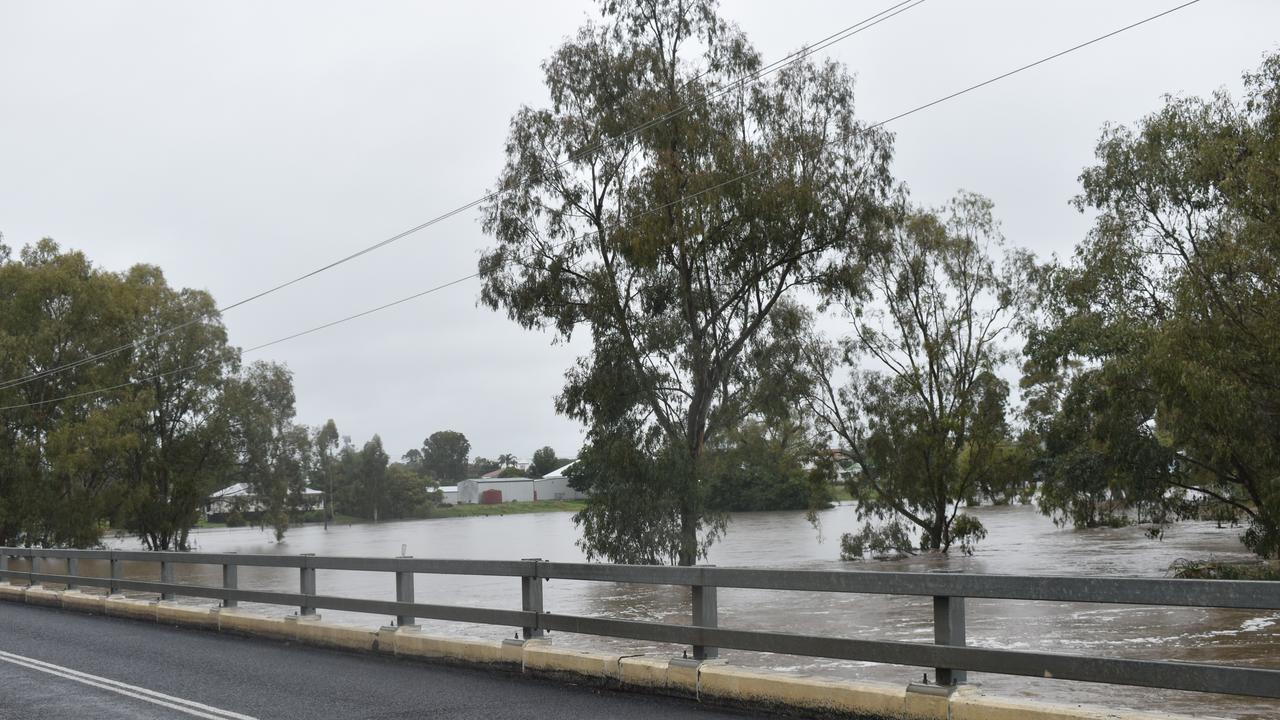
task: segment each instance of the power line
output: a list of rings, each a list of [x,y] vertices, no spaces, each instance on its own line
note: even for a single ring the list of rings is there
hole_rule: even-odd
[[[1065,55],[1200,2],[1200,0],[1191,0],[1175,7],[1022,66],[1015,69],[890,117],[871,125],[866,129],[874,129],[932,107],[1036,66]],[[246,349],[244,353],[252,352],[360,318],[425,296],[478,277],[480,273],[476,272],[397,300],[321,325]],[[100,394],[150,380],[204,367],[216,361],[209,361],[111,386],[41,401],[0,407],[0,411],[24,408]],[[695,193],[677,199],[666,204],[645,210],[627,219],[632,221],[649,213],[658,211],[760,173],[761,168],[741,174]],[[595,233],[588,233],[581,240],[591,236]],[[553,246],[558,246],[570,241],[566,240]]]
[[[139,346],[144,342],[176,332],[279,291],[382,248],[505,194],[509,189],[493,191],[413,227],[303,274],[218,309],[208,315],[198,317],[125,344],[105,350],[65,364],[1,382],[0,390],[18,386],[99,360]],[[857,34],[925,2],[925,0],[903,0],[791,54],[708,93],[698,100],[692,101],[649,120],[620,134],[573,153],[551,169],[558,170],[614,143],[620,142],[658,124],[675,118],[701,103],[709,102],[733,90],[745,87],[781,70],[786,64],[800,60]],[[685,88],[712,72],[709,68],[685,83]]]
[[[1092,39],[1019,67],[906,111],[882,121],[870,127],[878,127],[955,98],[1037,66],[1155,20],[1200,2],[1202,0],[1191,0],[1182,4]]]
[[[242,350],[241,355],[253,352],[379,312],[443,290],[481,276],[478,271],[396,300]],[[195,370],[223,361],[220,357],[148,376],[110,386],[66,395],[60,397],[20,404],[0,406],[0,411],[13,410],[97,395],[172,375]],[[746,177],[756,174],[758,170],[742,174],[664,204],[640,211],[627,218],[626,222],[630,223],[646,215],[666,209],[678,204],[740,181]],[[558,247],[574,240],[584,240],[600,233],[594,232],[552,244],[550,248]],[[622,220],[612,224],[612,229],[623,225]]]

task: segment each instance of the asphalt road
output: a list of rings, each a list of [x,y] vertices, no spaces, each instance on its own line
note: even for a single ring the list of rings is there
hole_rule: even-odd
[[[108,720],[199,717],[226,720],[266,719],[463,718],[494,720],[510,718],[643,718],[684,719],[741,718],[750,716],[677,699],[600,690],[515,675],[340,652],[115,618],[0,602],[0,718],[102,718]]]

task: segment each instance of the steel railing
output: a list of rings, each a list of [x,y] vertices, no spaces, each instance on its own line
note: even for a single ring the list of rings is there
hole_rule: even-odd
[[[1280,610],[1280,582],[886,572],[771,570],[705,566],[682,567],[563,563],[531,559],[515,561],[271,555],[15,548],[0,548],[0,578],[104,588],[115,594],[125,590],[159,593],[163,600],[179,595],[220,600],[225,608],[240,601],[293,606],[304,616],[326,609],[397,616],[397,625],[411,625],[419,618],[522,628],[524,638],[536,638],[549,630],[692,646],[695,659],[714,658],[720,648],[934,668],[940,686],[963,682],[968,671],[1272,698],[1280,698],[1280,669],[1002,650],[965,645],[965,598]],[[934,644],[718,628],[717,587],[796,591],[920,596],[933,597]],[[550,579],[687,586],[692,589],[691,625],[555,614],[543,608],[542,581]],[[507,576],[521,578],[522,609],[511,610],[416,603],[414,596],[414,574]],[[395,602],[316,595],[315,574],[318,569],[395,573]],[[237,568],[244,566],[299,569],[299,593],[261,591],[239,588]],[[222,587],[173,583],[173,566],[178,564],[221,565]],[[159,562],[160,582],[122,578],[122,562]],[[108,561],[110,577],[80,576],[79,560]],[[27,570],[11,569],[10,558],[27,558]],[[47,563],[59,560],[66,573],[52,573]]]

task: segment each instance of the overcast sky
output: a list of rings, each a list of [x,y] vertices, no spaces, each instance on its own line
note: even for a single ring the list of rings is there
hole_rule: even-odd
[[[116,271],[141,261],[162,266],[171,284],[205,289],[226,305],[408,228],[483,194],[497,178],[508,119],[521,104],[544,105],[540,62],[596,9],[592,2],[67,2],[0,0],[0,229],[11,247],[49,236]],[[1160,106],[1163,93],[1204,95],[1222,86],[1237,93],[1240,75],[1280,44],[1280,3],[1263,0],[1206,0],[1168,17],[889,126],[896,136],[895,171],[920,203],[940,204],[961,188],[991,196],[1008,240],[1043,255],[1069,253],[1090,222],[1067,205],[1104,122],[1131,122]],[[579,348],[551,345],[547,336],[521,330],[503,316],[478,306],[474,280],[389,311],[246,356],[285,362],[295,373],[299,421],[315,425],[330,417],[358,443],[379,432],[394,458],[440,428],[466,433],[476,455],[530,454],[547,443],[565,456],[577,452],[581,428],[554,413],[552,399]],[[1044,2],[931,0],[824,52],[857,72],[860,116],[873,122],[1178,4],[1178,0]],[[248,347],[469,274],[486,241],[473,211],[225,315],[233,343]],[[727,0],[721,10],[744,29],[768,62],[891,5],[892,1]]]

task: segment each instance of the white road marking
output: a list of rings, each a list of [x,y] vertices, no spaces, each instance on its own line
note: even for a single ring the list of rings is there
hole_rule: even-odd
[[[0,651],[0,660],[88,685],[182,712],[192,716],[214,720],[257,720],[256,718],[169,695],[132,685],[4,651]]]

